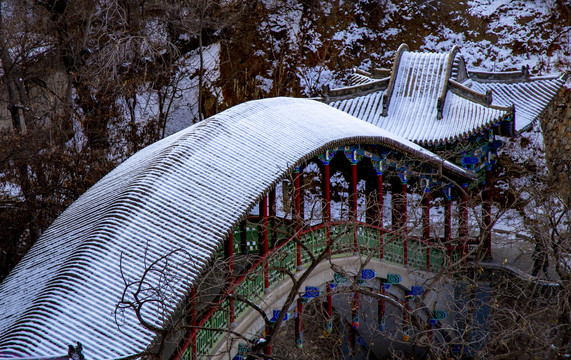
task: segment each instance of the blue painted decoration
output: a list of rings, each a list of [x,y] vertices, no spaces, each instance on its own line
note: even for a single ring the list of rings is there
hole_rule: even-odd
[[[352,328],[354,329],[358,329],[359,327],[359,317],[360,316],[356,315],[352,318]]]
[[[387,274],[387,278],[386,279],[385,284],[391,284],[391,285],[400,283],[402,280],[401,276],[398,274]]]
[[[357,339],[357,343],[363,346],[368,346],[367,342],[360,336],[358,336]]]
[[[439,310],[435,310],[433,314],[433,318],[439,320],[446,319],[448,315],[445,311]]]
[[[338,285],[338,284],[347,282],[347,278],[341,275],[342,274],[335,273],[334,276],[334,283]]]
[[[363,269],[361,273],[361,279],[364,280],[369,280],[375,278],[376,274],[376,272],[372,269]]]
[[[305,287],[305,293],[301,296],[307,300],[318,297],[320,294],[320,292],[318,288],[316,287]]]
[[[422,295],[424,291],[422,287],[420,286],[412,286],[411,289],[411,294],[414,296],[418,296]]]
[[[273,310],[272,319],[271,317],[270,322],[276,322],[280,314],[280,310]],[[290,317],[290,312],[286,313],[282,321],[285,321],[289,319]]]

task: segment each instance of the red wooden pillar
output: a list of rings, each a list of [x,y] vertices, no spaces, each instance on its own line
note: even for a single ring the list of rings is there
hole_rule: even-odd
[[[422,218],[423,226],[423,240],[427,242],[430,241],[430,196],[428,190],[425,190],[424,196],[422,199],[422,206],[423,214]],[[427,270],[430,270],[430,245],[427,244],[426,249],[426,266]]]
[[[354,226],[353,236],[354,240],[354,254],[358,253],[359,248],[358,248],[357,225],[357,202],[358,198],[357,189],[357,163],[352,161],[351,166],[351,184],[349,204],[350,208],[350,220],[353,222]]]
[[[326,287],[327,295],[326,301],[327,301],[325,309],[327,318],[326,321],[326,327],[325,331],[329,334],[331,334],[332,330],[332,322],[333,310],[332,297],[331,286],[329,282],[327,282],[327,289]]]
[[[490,194],[492,183],[492,175],[490,170],[486,170],[486,188],[483,194],[482,214],[483,226],[483,230],[485,233],[483,234],[485,253],[485,257],[492,258],[491,246],[492,248],[492,238],[491,234],[492,228],[491,203],[491,198]]]
[[[301,223],[303,214],[301,212],[301,175],[300,170],[296,169],[294,173],[295,212],[296,234],[297,245],[296,246],[296,260],[297,270],[301,270],[302,268],[301,248],[300,243],[300,237]]]
[[[377,215],[379,230],[379,242],[380,250],[379,255],[380,259],[384,259],[383,235],[384,230],[384,226],[383,211],[384,207],[383,186],[383,179],[382,172],[378,172],[377,175]]]
[[[232,286],[234,282],[234,249],[233,236],[233,232],[231,232],[228,237],[225,243],[225,257],[228,262],[228,286]],[[230,296],[229,303],[229,319],[231,325],[235,322],[235,306],[234,299]]]
[[[402,223],[403,245],[403,249],[404,265],[408,265],[408,237],[407,224],[408,220],[407,197],[407,183],[405,182],[401,184],[402,208]]]
[[[330,244],[331,240],[330,229],[331,216],[330,197],[330,169],[329,162],[323,161],[322,187],[322,195],[324,202],[322,211],[322,215],[323,221],[326,225],[326,236],[327,244]],[[329,247],[328,251],[329,253],[331,249]]]
[[[403,302],[403,309],[402,313],[403,325],[403,341],[407,342],[410,340],[409,329],[409,325],[410,321],[409,314],[411,310],[409,302],[409,300],[405,298]]]
[[[304,186],[304,174],[303,170],[300,170],[299,175],[299,204],[300,202],[299,209],[300,218],[302,221],[305,217],[305,198],[304,193],[305,195]]]
[[[260,243],[259,242],[260,256],[262,257],[266,257],[269,247],[268,224],[268,197],[265,193],[259,205],[259,211],[261,224]],[[269,277],[268,264],[267,259],[263,262],[264,270],[264,289],[269,292]]]
[[[297,303],[297,316],[295,320],[295,327],[296,347],[298,348],[302,348],[303,346],[303,323],[302,319],[303,309],[303,303],[301,298],[298,298]]]
[[[378,318],[379,330],[383,331],[384,329],[385,331],[385,300],[382,298],[378,300]],[[380,292],[379,290],[380,295],[386,295],[384,285],[384,280],[380,278]]]
[[[360,321],[359,320],[359,312],[358,314],[359,308],[359,294],[360,293],[356,292],[353,294],[352,309],[352,323],[351,325],[354,330],[358,329]]]

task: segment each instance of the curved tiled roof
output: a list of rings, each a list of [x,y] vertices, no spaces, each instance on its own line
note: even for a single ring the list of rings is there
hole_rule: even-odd
[[[509,82],[494,81],[480,82],[474,79],[471,83],[474,90],[484,93],[491,90],[492,96],[492,104],[502,106],[515,106],[515,130],[519,132],[529,128],[534,121],[544,110],[549,103],[565,83],[568,75],[566,74],[560,76],[550,76],[524,79],[523,81]]]
[[[537,117],[565,82],[566,76],[555,78],[530,79],[519,72],[505,76],[500,74],[498,81],[494,75],[477,77],[477,73],[471,73],[475,79],[470,79],[463,60],[456,47],[447,53],[410,52],[404,44],[397,52],[390,80],[387,85],[374,88],[362,79],[367,75],[359,74],[360,81],[351,87],[332,90],[326,93],[323,101],[332,106],[370,123],[394,133],[424,146],[452,142],[468,137],[496,125],[509,115],[513,114],[515,105],[516,130],[521,130]]]
[[[67,344],[82,342],[86,358],[101,360],[127,356],[145,349],[153,340],[155,334],[141,326],[132,312],[126,312],[116,319],[113,314],[128,281],[140,279],[146,264],[174,250],[170,257],[167,272],[148,273],[148,288],[162,290],[164,309],[155,303],[148,304],[145,313],[153,325],[161,327],[176,308],[229,232],[269,188],[301,162],[333,146],[362,143],[386,145],[419,158],[443,164],[446,171],[465,177],[474,177],[471,173],[441,160],[435,155],[411,142],[326,105],[312,100],[274,98],[245,103],[227,110],[141,150],[108,174],[78,199],[53,223],[0,286],[0,354],[19,356],[46,356],[61,353]]]

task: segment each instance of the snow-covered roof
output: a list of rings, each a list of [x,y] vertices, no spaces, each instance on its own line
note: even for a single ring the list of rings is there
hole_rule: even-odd
[[[405,44],[397,51],[390,78],[366,81],[367,74],[361,71],[351,77],[351,87],[325,91],[323,101],[332,106],[370,123],[394,133],[424,146],[452,142],[463,139],[496,125],[514,113],[514,105],[516,122],[515,127],[518,131],[528,126],[541,113],[565,82],[566,76],[537,78],[522,77],[520,72],[486,76],[482,73],[468,73],[458,48],[454,47],[449,53],[411,52]]]
[[[492,104],[500,106],[514,106],[515,112],[515,130],[518,132],[528,129],[532,124],[540,115],[558,92],[566,81],[568,74],[566,73],[560,76],[531,77],[524,71],[518,74],[525,74],[522,80],[510,81],[510,79],[490,80],[483,80],[475,75],[480,73],[470,73],[471,79],[471,88],[481,93],[491,92],[492,96]]]
[[[114,311],[128,282],[140,279],[147,264],[171,252],[167,271],[152,272],[147,275],[147,288],[161,291],[162,303],[148,303],[143,313],[160,328],[176,308],[230,231],[267,190],[296,166],[331,147],[355,144],[375,144],[384,145],[421,159],[443,165],[444,171],[461,177],[473,178],[473,174],[441,159],[414,143],[317,101],[303,99],[274,98],[243,103],[142,149],[108,174],[71,205],[47,230],[0,286],[0,355],[45,356],[61,353],[69,343],[82,342],[86,358],[102,360],[123,357],[143,350],[153,341],[154,333],[140,325],[134,313],[128,311],[115,318]],[[153,295],[144,291],[141,296]]]

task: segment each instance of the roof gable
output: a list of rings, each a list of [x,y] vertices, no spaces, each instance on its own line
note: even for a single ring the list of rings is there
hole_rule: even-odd
[[[457,46],[447,53],[411,52],[404,43],[397,51],[392,69],[388,77],[382,78],[387,72],[382,69],[374,69],[372,73],[360,71],[351,77],[353,86],[325,91],[323,101],[354,116],[422,145],[430,145],[455,142],[496,126],[503,120],[514,121],[514,112],[520,117],[515,122],[515,128],[518,132],[529,125],[543,110],[564,83],[567,76],[536,79],[530,78],[526,68],[520,72],[497,73],[469,72]],[[494,100],[496,94],[498,99]]]

